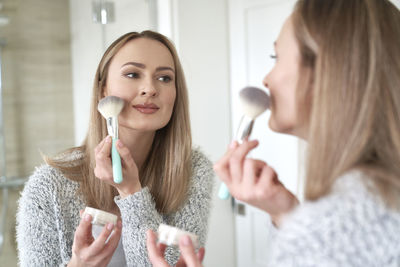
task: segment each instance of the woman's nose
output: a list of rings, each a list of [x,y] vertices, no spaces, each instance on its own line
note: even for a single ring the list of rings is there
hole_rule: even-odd
[[[140,96],[142,96],[153,97],[157,95],[157,91],[153,83],[151,82],[146,82],[142,87],[140,91]]]

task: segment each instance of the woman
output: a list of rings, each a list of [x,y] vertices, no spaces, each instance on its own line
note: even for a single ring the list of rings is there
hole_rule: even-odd
[[[199,237],[201,247],[205,243],[212,188],[213,172],[209,160],[197,150],[192,150],[187,91],[182,69],[175,48],[167,38],[155,32],[145,31],[141,33],[134,32],[123,35],[108,48],[99,64],[94,83],[89,132],[82,146],[73,148],[53,159],[46,159],[47,164],[38,168],[28,181],[21,196],[17,218],[17,236],[20,266],[56,266],[62,264],[70,266],[150,266],[146,249],[145,233],[147,229],[156,230],[161,222],[195,233]],[[99,100],[108,95],[118,96],[126,102],[119,116],[119,137],[117,149],[121,156],[124,181],[120,184],[113,183],[110,153],[112,144],[107,134],[105,121],[96,109]],[[80,211],[88,206],[116,214],[120,219],[117,225],[110,224],[101,229],[92,228],[90,215],[80,219]],[[179,254],[178,249],[168,248],[164,257],[171,265],[177,262]]]
[[[278,228],[270,242],[274,248],[270,255],[272,266],[400,266],[400,69],[400,13],[388,0],[299,0],[293,13],[285,23],[275,44],[276,64],[264,80],[265,86],[269,89],[272,103],[269,127],[275,131],[293,135],[308,141],[305,195],[306,201],[302,204],[281,184],[275,171],[263,161],[246,158],[249,152],[257,146],[257,141],[247,141],[240,145],[234,142],[223,157],[214,166],[218,175],[226,184],[234,197],[253,205],[269,213],[273,222]],[[190,253],[191,260],[195,259],[194,253]],[[154,245],[149,248],[154,252]]]

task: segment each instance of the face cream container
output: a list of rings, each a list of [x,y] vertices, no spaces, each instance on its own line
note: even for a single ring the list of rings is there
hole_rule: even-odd
[[[89,207],[86,207],[82,216],[84,216],[87,214],[88,214],[92,216],[92,221],[91,223],[95,225],[104,226],[109,223],[113,223],[115,226],[117,222],[117,216],[111,213],[106,212],[101,210]]]
[[[179,247],[179,242],[180,238],[184,235],[188,235],[190,238],[195,248],[199,247],[198,237],[194,234],[186,231],[181,230],[178,228],[174,227],[164,224],[160,224],[160,225],[157,232],[158,234],[158,241],[166,245],[171,246]]]

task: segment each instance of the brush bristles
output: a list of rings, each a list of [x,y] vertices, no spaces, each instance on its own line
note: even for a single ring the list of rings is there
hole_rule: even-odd
[[[262,90],[258,88],[254,87],[245,87],[245,88],[241,90],[239,94],[244,114],[249,117],[253,119],[254,119],[262,113],[267,109],[269,108],[270,100],[269,96]]]
[[[124,106],[124,100],[118,97],[114,96],[107,96],[99,101],[98,106],[98,110],[102,115],[104,118],[115,117],[119,115],[119,114],[122,110]]]

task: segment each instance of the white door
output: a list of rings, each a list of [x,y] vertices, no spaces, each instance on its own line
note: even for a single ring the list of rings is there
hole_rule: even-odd
[[[256,86],[265,89],[262,84],[262,80],[272,67],[275,62],[269,56],[274,54],[273,45],[285,20],[291,14],[295,0],[229,0],[231,60],[231,86],[232,120],[233,129],[235,132],[242,115],[241,108],[238,102],[238,93],[240,89],[248,85]],[[268,127],[268,110],[257,119],[251,137],[260,140],[260,146],[250,156],[264,160],[276,170],[282,182],[294,193],[298,193],[299,161],[299,143],[296,137],[273,133]],[[235,216],[236,230],[236,243],[237,267],[260,266],[266,266],[269,254],[269,246],[274,245],[269,243],[269,234],[268,230],[269,218],[267,214],[255,208],[237,202],[235,208],[237,212]]]

